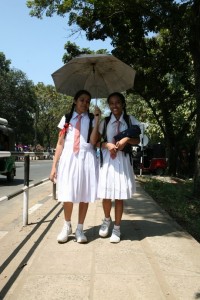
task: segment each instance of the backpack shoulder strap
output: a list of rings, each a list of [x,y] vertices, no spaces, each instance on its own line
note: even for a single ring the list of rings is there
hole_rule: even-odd
[[[88,132],[87,143],[89,143],[90,137],[92,130],[92,124],[94,117],[95,116],[91,113],[88,114],[89,118],[89,128]]]
[[[66,114],[65,115],[65,123],[69,122],[68,121],[69,115],[71,114],[68,113]]]
[[[127,153],[129,154],[130,160],[131,165],[133,165],[133,160],[132,147],[131,145],[127,145]],[[129,129],[132,125],[131,119],[130,115],[126,115],[125,114],[124,119],[127,124],[127,125]],[[126,153],[125,154],[126,156]]]
[[[102,152],[101,145],[102,142],[107,142],[107,136],[106,132],[107,126],[111,118],[111,114],[110,116],[108,116],[104,118],[104,122],[102,136],[101,140],[103,141],[100,143],[100,167],[102,167],[103,163],[103,156]]]
[[[102,139],[105,143],[107,140],[107,136],[106,132],[107,126],[111,118],[111,115],[104,118],[104,123],[102,135]]]
[[[124,119],[128,127],[129,128],[130,128],[132,124],[131,121],[130,115],[124,115]]]

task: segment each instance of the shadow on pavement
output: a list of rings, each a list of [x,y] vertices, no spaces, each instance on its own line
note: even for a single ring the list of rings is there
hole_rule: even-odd
[[[27,265],[27,263],[37,248],[56,220],[58,216],[61,212],[63,208],[62,207],[50,221],[49,219],[49,224],[41,234],[34,244],[25,256],[8,281],[3,288],[0,293],[0,299],[4,299],[5,296],[16,280],[20,274],[23,268],[23,267]],[[38,229],[45,221],[45,219],[61,204],[57,203],[37,224],[33,229],[24,239],[13,251],[0,267],[0,274],[2,273],[4,269],[8,266],[18,253]]]

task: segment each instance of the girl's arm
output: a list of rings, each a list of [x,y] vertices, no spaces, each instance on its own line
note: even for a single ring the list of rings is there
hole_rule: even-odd
[[[117,142],[116,145],[118,149],[119,150],[123,150],[123,148],[124,148],[126,144],[137,145],[140,143],[140,139],[139,137],[137,138],[132,138],[124,137],[124,138]]]
[[[57,176],[57,165],[60,158],[61,154],[63,150],[64,144],[64,140],[65,136],[64,135],[60,135],[58,139],[57,146],[56,144],[56,149],[53,161],[52,167],[49,178],[53,183],[56,178]]]
[[[99,124],[101,115],[101,112],[99,108],[97,107],[95,107],[94,114],[94,126],[92,132],[90,136],[90,142],[94,147],[97,143],[99,139],[100,140],[99,128]]]
[[[111,155],[116,153],[118,149],[117,150],[117,146],[113,143],[101,141],[102,137],[102,136],[99,132],[99,138],[96,143],[96,147],[103,149],[108,149],[106,150],[110,151]],[[100,128],[102,124],[104,124],[103,122],[100,126]],[[105,120],[104,121],[105,123]]]
[[[104,142],[100,142],[101,140],[101,136],[99,133],[99,138],[100,136],[98,143],[97,141],[96,147],[103,149],[108,149],[106,150],[110,151],[111,154],[115,154],[116,153],[118,149],[116,145],[112,143]]]
[[[123,149],[127,143],[133,145],[138,145],[140,142],[140,137],[136,138],[130,138],[126,137],[122,139],[116,143],[116,144],[118,148],[118,150],[123,150]],[[130,116],[132,126],[133,125],[138,125],[140,128],[140,123],[134,116]]]

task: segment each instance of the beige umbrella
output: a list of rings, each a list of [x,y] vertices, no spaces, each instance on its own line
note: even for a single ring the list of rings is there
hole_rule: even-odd
[[[83,89],[88,90],[91,94],[93,98],[106,98],[110,93],[115,92],[122,92],[127,90],[133,88],[135,75],[135,70],[120,60],[115,57],[111,55],[99,54],[94,55],[82,55],[74,58],[62,67],[53,73],[52,77],[54,81],[57,92],[59,92],[71,96],[75,96],[76,92]]]

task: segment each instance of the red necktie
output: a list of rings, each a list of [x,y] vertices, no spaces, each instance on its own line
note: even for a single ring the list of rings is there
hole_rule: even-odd
[[[73,151],[74,153],[78,153],[80,148],[80,135],[81,121],[81,117],[83,116],[79,115],[78,114],[77,119],[78,119],[76,123],[75,130],[74,140]]]
[[[119,132],[120,122],[118,119],[116,122],[117,123],[116,126],[116,134],[120,133]]]

